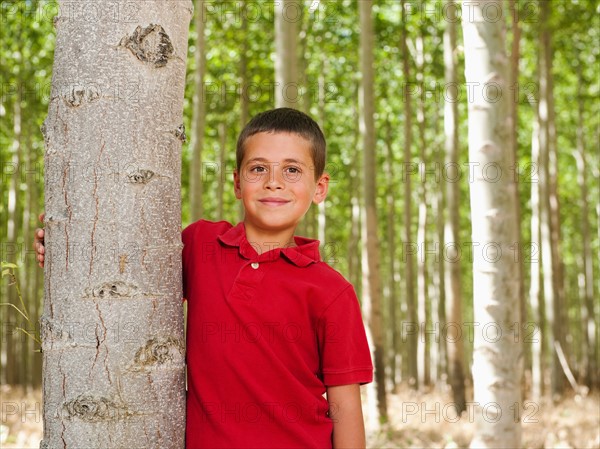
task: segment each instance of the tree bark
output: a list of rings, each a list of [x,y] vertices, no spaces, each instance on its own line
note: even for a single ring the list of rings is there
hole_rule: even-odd
[[[516,254],[520,281],[518,291],[519,307],[520,311],[518,323],[515,324],[514,332],[519,336],[519,340],[523,347],[524,358],[520,360],[521,367],[520,372],[524,372],[523,367],[529,365],[525,359],[528,358],[529,352],[524,343],[523,333],[526,329],[527,311],[525,297],[523,249],[521,227],[521,211],[519,191],[519,176],[518,139],[518,107],[519,103],[518,98],[513,98],[509,103],[509,121],[510,125],[509,130],[509,168],[513,174],[515,182],[514,197],[515,195],[515,211],[517,226],[517,238],[514,250]],[[521,30],[519,22],[518,7],[516,0],[509,0],[508,7],[511,11],[512,25],[512,46],[510,58],[510,75],[509,84],[513,90],[518,84]],[[523,388],[525,388],[525,383],[523,378],[521,382]]]
[[[446,209],[448,213],[444,231],[444,248],[448,245],[449,250],[448,254],[444,253],[445,268],[446,312],[447,333],[444,339],[446,344],[448,361],[448,377],[453,399],[457,413],[461,413],[466,409],[465,398],[464,371],[464,351],[462,321],[461,260],[459,250],[460,246],[459,227],[459,208],[460,202],[458,181],[452,176],[452,181],[446,181]],[[448,168],[453,167],[459,167],[458,116],[458,89],[448,89],[449,98],[444,102],[445,160]],[[448,86],[457,86],[456,63],[456,10],[458,6],[454,1],[448,0],[448,6],[449,15],[444,36],[445,81]]]
[[[386,153],[385,175],[388,183],[386,195],[387,211],[387,248],[389,269],[387,286],[388,294],[388,324],[386,327],[389,332],[389,336],[388,340],[390,344],[388,352],[388,361],[390,369],[390,378],[393,389],[395,389],[399,380],[398,371],[399,360],[398,307],[398,300],[397,289],[399,278],[397,275],[396,260],[397,255],[396,250],[396,229],[395,231],[396,219],[395,194],[398,188],[394,174],[395,172],[395,166],[393,154],[393,137],[392,126],[389,119],[386,122],[386,137],[385,141]]]
[[[466,82],[481,88],[473,90],[469,96],[468,123],[469,159],[474,168],[470,186],[471,219],[473,240],[479,244],[473,254],[474,321],[481,324],[475,334],[473,359],[475,435],[471,443],[471,448],[503,448],[520,446],[520,423],[514,420],[513,408],[520,405],[520,377],[518,362],[521,355],[520,344],[514,341],[512,329],[519,317],[518,288],[518,269],[510,249],[516,238],[516,228],[513,180],[508,175],[508,150],[506,146],[507,114],[506,96],[494,95],[507,90],[507,63],[503,25],[501,20],[491,21],[486,14],[486,7],[502,12],[502,3],[498,0],[472,3],[469,17],[463,16]],[[496,86],[494,90],[486,90],[486,86]],[[485,170],[491,166],[496,170]]]
[[[551,21],[552,2],[542,1],[541,11],[543,16],[542,23],[542,51],[544,52],[546,76],[547,99],[548,165],[548,184],[550,231],[552,250],[553,278],[555,294],[554,312],[555,322],[555,338],[565,352],[570,353],[566,337],[569,319],[567,309],[564,280],[564,263],[562,254],[561,233],[560,202],[558,192],[558,164],[556,118],[554,103],[554,77],[553,73],[554,57],[554,52],[552,44],[553,36],[553,28]],[[555,393],[559,394],[563,392],[567,379],[566,374],[562,368],[557,373]],[[551,349],[557,358],[558,356],[552,345]]]
[[[45,299],[41,324],[44,360],[43,399],[44,434],[41,448],[115,447],[184,448],[185,390],[183,317],[181,294],[181,212],[180,195],[182,119],[188,27],[193,7],[190,1],[133,3],[117,2],[123,15],[113,21],[115,2],[95,4],[100,20],[63,16],[56,19],[56,44],[49,112],[43,128],[45,142],[46,234]]]
[[[298,37],[298,25],[301,15],[302,2],[294,0],[282,0],[274,2],[275,26],[275,47],[276,51],[275,68],[275,107],[288,107],[299,108],[299,91],[297,41]]]
[[[190,217],[192,221],[196,221],[203,217],[203,200],[202,202],[203,191],[202,153],[204,142],[204,138],[206,114],[206,103],[204,97],[204,80],[206,68],[205,28],[204,15],[204,6],[205,0],[197,0],[194,22],[197,35],[196,46],[194,57],[196,68],[194,74],[194,81],[195,91],[193,99],[192,152],[192,160],[190,166]],[[219,172],[223,171],[225,167],[219,167]]]
[[[20,229],[20,207],[18,199],[20,195],[20,175],[17,169],[23,161],[22,152],[22,112],[20,98],[15,98],[13,105],[13,136],[11,162],[16,171],[11,177],[8,193],[7,211],[8,215],[7,226],[7,244],[15,248],[15,256],[18,252],[17,229]],[[8,385],[23,385],[23,370],[22,360],[26,355],[24,340],[25,336],[17,329],[28,328],[21,315],[17,313],[11,306],[7,312],[8,318],[3,336],[6,347],[6,357],[7,381]],[[15,286],[6,283],[6,294],[7,302],[20,309],[22,309]],[[13,273],[18,281],[22,268],[17,268]],[[18,259],[8,261],[18,264]]]
[[[378,421],[387,421],[387,402],[385,386],[385,352],[384,347],[381,311],[381,296],[379,258],[379,244],[377,224],[376,201],[376,172],[374,112],[373,26],[372,7],[372,0],[364,0],[359,3],[360,29],[360,63],[362,76],[359,94],[359,108],[363,155],[363,197],[364,207],[362,217],[362,243],[363,247],[362,260],[363,283],[362,296],[362,304],[374,359],[376,398],[378,416],[369,415],[369,428],[376,427],[373,422],[376,417]]]
[[[219,163],[217,171],[217,214],[218,220],[224,220],[224,201],[225,181],[224,176],[227,157],[226,158],[227,148],[227,127],[225,121],[227,117],[223,116],[218,126],[219,144],[218,156],[219,158]]]
[[[429,335],[426,331],[430,328],[429,319],[429,299],[427,294],[428,280],[426,257],[427,199],[426,171],[427,163],[425,129],[425,103],[424,95],[420,95],[417,104],[417,121],[419,141],[419,168],[420,182],[418,192],[419,198],[418,211],[417,244],[417,309],[419,336],[417,348],[418,378],[418,383],[421,388],[430,383],[430,369],[429,350],[430,346]],[[424,41],[422,35],[416,37],[416,77],[418,85],[424,88]]]
[[[583,251],[581,280],[582,300],[581,308],[584,350],[583,355],[583,373],[586,385],[591,388],[598,386],[598,358],[596,335],[597,326],[594,319],[593,274],[593,262],[591,236],[589,221],[589,207],[588,194],[587,165],[584,131],[584,105],[582,88],[585,84],[582,75],[581,61],[578,67],[578,93],[577,97],[578,103],[577,148],[574,153],[578,171],[578,183],[580,191],[581,219],[580,223]]]
[[[553,241],[554,237],[551,199],[552,195],[551,166],[552,141],[551,130],[551,103],[550,98],[552,94],[550,78],[551,74],[552,56],[550,42],[551,36],[549,28],[550,6],[549,2],[540,1],[540,20],[541,24],[540,43],[539,85],[540,97],[538,105],[540,161],[539,171],[540,201],[540,231],[543,287],[545,302],[547,345],[551,360],[551,395],[562,393],[562,382],[563,376],[558,355],[554,349],[554,340],[560,341],[559,302],[558,282],[555,278],[558,276],[557,247]]]
[[[414,267],[413,252],[409,249],[412,242],[412,192],[410,175],[405,174],[402,180],[404,184],[404,215],[403,238],[403,256],[402,260],[405,264],[406,299],[407,309],[407,322],[401,327],[402,342],[406,344],[407,358],[406,363],[408,371],[408,383],[413,388],[418,388],[417,352],[418,338],[418,323],[414,283]],[[404,84],[403,89],[405,113],[404,130],[404,167],[408,167],[412,159],[412,108],[410,84],[410,58],[407,41],[408,37],[406,27],[407,20],[406,1],[402,0],[401,6],[402,10],[401,42],[403,66]]]
[[[534,320],[534,330],[538,330],[531,339],[532,363],[532,378],[531,395],[533,400],[539,400],[543,394],[545,365],[544,361],[546,333],[544,329],[545,315],[544,298],[541,294],[540,247],[541,238],[540,217],[541,208],[540,201],[540,185],[536,182],[531,182],[531,246],[532,252],[530,258],[530,280],[529,299]],[[539,134],[539,124],[538,111],[534,107],[534,117],[532,135],[532,148],[531,155],[532,167],[540,167]]]

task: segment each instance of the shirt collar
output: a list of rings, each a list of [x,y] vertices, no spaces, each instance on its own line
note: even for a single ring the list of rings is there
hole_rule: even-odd
[[[312,263],[320,261],[319,244],[318,240],[294,236],[296,246],[281,248],[277,248],[259,255],[246,237],[244,222],[240,222],[216,238],[225,245],[232,247],[238,247],[240,255],[245,258],[251,260],[255,260],[259,262],[273,260],[281,255],[290,262],[299,267],[306,267]]]

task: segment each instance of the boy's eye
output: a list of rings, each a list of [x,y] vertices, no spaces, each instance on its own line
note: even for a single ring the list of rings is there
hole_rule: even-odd
[[[251,173],[252,172],[259,173],[266,172],[266,167],[262,166],[254,166],[250,168]]]
[[[298,167],[291,166],[286,168],[286,171],[291,174],[296,174],[300,173],[300,168]]]

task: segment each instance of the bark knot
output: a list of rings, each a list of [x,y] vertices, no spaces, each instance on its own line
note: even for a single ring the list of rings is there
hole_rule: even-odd
[[[64,410],[66,411],[68,419],[78,418],[84,421],[91,422],[114,421],[130,417],[134,415],[123,402],[117,402],[105,397],[99,397],[89,394],[82,394],[64,404]]]
[[[81,85],[72,85],[63,90],[61,95],[64,101],[71,107],[78,107],[86,102],[90,103],[95,101],[100,98],[100,94],[99,89],[95,86],[88,87]]]
[[[139,169],[134,171],[127,174],[128,182],[135,184],[144,184],[148,183],[155,173],[150,170],[143,170]]]
[[[174,337],[154,337],[147,341],[145,345],[136,352],[134,359],[134,366],[132,367],[134,371],[139,371],[153,366],[183,363],[183,357],[185,351],[183,341]]]
[[[129,49],[140,61],[150,63],[156,68],[165,66],[174,53],[174,49],[171,40],[161,25],[151,24],[144,28],[138,25],[131,36],[127,35],[120,40],[119,46]]]
[[[181,123],[173,132],[173,134],[181,141],[185,143],[187,140],[187,138],[185,130],[185,125]]]
[[[135,297],[143,294],[137,286],[120,281],[114,281],[112,282],[106,282],[99,284],[92,288],[87,288],[85,291],[86,297],[99,298],[118,298]]]

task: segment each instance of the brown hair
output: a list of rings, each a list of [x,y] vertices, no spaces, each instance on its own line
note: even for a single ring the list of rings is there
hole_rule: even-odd
[[[236,167],[239,172],[245,151],[244,144],[249,137],[262,132],[273,133],[283,132],[292,133],[300,136],[309,141],[311,149],[311,154],[314,165],[315,175],[315,181],[324,173],[326,154],[326,143],[325,138],[318,124],[308,115],[300,111],[290,108],[277,108],[260,113],[252,118],[240,133],[237,143],[236,154]]]

